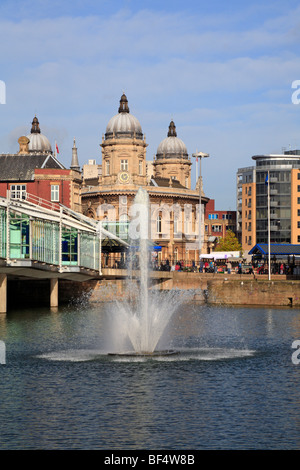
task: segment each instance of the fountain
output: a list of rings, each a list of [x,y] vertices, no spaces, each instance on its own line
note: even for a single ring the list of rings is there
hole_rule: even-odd
[[[113,327],[117,334],[119,340],[129,338],[133,351],[127,351],[108,354],[112,355],[133,356],[173,355],[179,352],[172,350],[156,350],[158,343],[162,336],[171,317],[178,306],[179,298],[179,291],[163,292],[149,292],[149,270],[150,210],[149,197],[147,191],[140,187],[134,201],[133,209],[134,215],[138,215],[138,224],[131,224],[130,235],[135,245],[138,240],[137,252],[139,257],[139,265],[137,270],[134,265],[133,256],[131,256],[131,266],[129,270],[128,281],[128,287],[129,291],[132,295],[130,300],[126,302],[116,302],[116,307],[113,313],[115,323]],[[138,275],[137,287],[135,290],[133,282],[134,273]]]

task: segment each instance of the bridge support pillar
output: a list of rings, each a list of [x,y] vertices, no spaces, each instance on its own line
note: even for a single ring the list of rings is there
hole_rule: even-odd
[[[51,278],[50,281],[50,307],[58,307],[58,278]]]
[[[7,275],[5,274],[0,274],[0,314],[2,313],[6,313],[7,311]]]

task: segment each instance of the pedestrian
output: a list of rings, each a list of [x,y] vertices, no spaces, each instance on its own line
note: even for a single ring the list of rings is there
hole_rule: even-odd
[[[280,268],[280,274],[283,274],[284,272],[284,267],[283,263],[281,263]]]
[[[202,260],[200,260],[199,272],[202,273],[203,273],[203,270],[204,264]]]
[[[227,265],[227,273],[230,274],[231,274],[232,265],[231,262],[228,262]]]
[[[240,261],[238,264],[238,274],[242,274],[242,264]]]

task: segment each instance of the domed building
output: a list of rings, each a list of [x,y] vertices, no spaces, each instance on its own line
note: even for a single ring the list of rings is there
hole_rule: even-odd
[[[57,152],[53,153],[49,139],[41,133],[38,119],[35,115],[32,122],[31,131],[27,136],[22,136],[18,139],[19,147],[19,151],[14,154],[0,154],[0,172],[1,176],[0,185],[0,196],[26,200],[50,208],[57,208],[59,203],[76,211],[81,212],[81,207],[80,190],[82,181],[80,168],[78,162],[77,149],[74,142],[72,150],[72,159],[70,168],[68,169],[57,159]]]
[[[31,133],[26,137],[29,139],[28,150],[30,153],[43,154],[53,154],[50,142],[46,136],[41,133],[39,125],[39,122],[36,116],[35,116],[32,122],[32,124]]]
[[[156,155],[156,159],[153,164],[155,174],[157,177],[170,178],[174,180],[178,180],[182,186],[188,189],[191,187],[191,181],[190,176],[192,163],[191,162],[188,155],[187,149],[183,141],[177,137],[176,127],[172,119],[169,126],[169,130],[166,138],[159,144]]]
[[[123,94],[120,100],[120,106],[117,114],[111,118],[107,125],[105,135],[102,140],[102,177],[99,183],[105,187],[114,184],[140,185],[144,186],[146,183],[146,149],[147,145],[139,122],[136,117],[130,114],[129,110],[127,96]]]
[[[87,216],[106,221],[108,227],[111,231],[114,225],[121,228],[123,222],[130,218],[130,210],[139,187],[145,188],[149,195],[151,207],[151,237],[158,253],[158,262],[168,259],[171,264],[178,259],[190,263],[199,259],[199,254],[197,241],[199,230],[198,218],[199,214],[199,189],[191,190],[191,169],[192,163],[184,142],[178,137],[174,120],[170,122],[167,136],[158,146],[156,155],[153,162],[146,161],[146,153],[147,143],[140,123],[137,118],[130,113],[127,97],[124,93],[121,97],[118,113],[109,120],[101,142],[102,154],[102,164],[97,164],[96,160],[90,160],[89,164],[83,165],[83,186],[81,196],[83,213]],[[202,206],[209,200],[202,192]],[[202,228],[203,249],[205,249],[204,228],[204,222]]]

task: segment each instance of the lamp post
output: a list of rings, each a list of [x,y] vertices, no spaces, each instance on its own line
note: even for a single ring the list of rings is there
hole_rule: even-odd
[[[192,157],[196,158],[196,163],[198,162],[198,158],[200,159],[199,164],[199,264],[201,259],[202,241],[202,235],[201,231],[202,225],[202,211],[201,206],[202,202],[201,197],[202,188],[201,179],[201,162],[202,158],[206,158],[209,157],[209,154],[201,152],[197,152],[193,154],[192,153]]]

